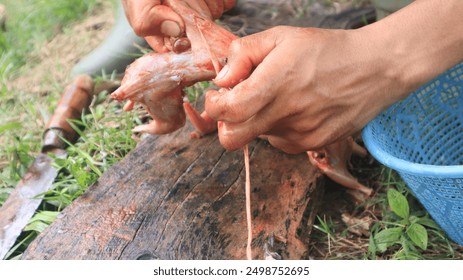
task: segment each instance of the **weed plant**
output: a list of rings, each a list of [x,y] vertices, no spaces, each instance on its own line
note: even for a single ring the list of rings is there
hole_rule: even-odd
[[[407,186],[396,172],[388,168],[382,166],[368,170],[370,176],[375,174],[379,175],[377,191],[372,197],[352,211],[370,223],[369,231],[365,234],[352,234],[348,226],[342,222],[338,216],[318,216],[314,226],[314,231],[311,236],[312,253],[318,257],[329,259],[358,259],[381,260],[446,260],[463,259],[463,248],[449,240],[441,229],[432,219],[427,212],[409,190]]]
[[[6,6],[8,14],[6,32],[0,32],[0,206],[4,203],[10,193],[24,174],[40,150],[43,130],[47,120],[50,116],[65,85],[53,84],[54,91],[44,94],[33,94],[29,92],[17,92],[14,88],[7,88],[7,83],[20,74],[24,75],[36,63],[35,52],[47,40],[73,22],[85,16],[103,0],[7,0],[2,3]],[[53,221],[61,210],[67,206],[97,180],[100,175],[134,148],[136,141],[132,138],[131,129],[138,120],[138,111],[122,114],[120,105],[109,101],[106,93],[102,92],[94,101],[88,114],[72,125],[80,128],[81,139],[67,149],[69,156],[63,160],[56,159],[55,166],[61,170],[52,189],[43,195],[44,201],[8,255],[9,259],[19,257],[29,243]],[[108,80],[112,77],[102,77]]]

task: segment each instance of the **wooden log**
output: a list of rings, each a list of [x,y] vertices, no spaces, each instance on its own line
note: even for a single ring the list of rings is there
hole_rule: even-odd
[[[84,194],[63,211],[56,220],[31,244],[23,255],[22,259],[244,259],[247,239],[245,210],[244,163],[242,151],[228,152],[222,148],[216,135],[211,135],[198,140],[189,139],[190,126],[172,134],[146,138],[124,159],[109,170]],[[262,259],[269,254],[286,259],[306,259],[310,233],[320,199],[323,194],[323,178],[317,170],[310,165],[305,155],[287,155],[275,149],[261,139],[250,144],[251,164],[253,232],[253,258]]]

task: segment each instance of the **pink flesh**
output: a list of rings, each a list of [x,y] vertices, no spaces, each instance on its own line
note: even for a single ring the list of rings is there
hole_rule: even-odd
[[[136,102],[142,103],[154,120],[149,124],[136,127],[134,131],[155,134],[163,134],[172,132],[182,127],[185,123],[185,112],[183,106],[183,88],[200,81],[208,81],[214,78],[226,59],[229,44],[237,37],[201,14],[190,8],[182,1],[165,1],[165,5],[169,5],[172,9],[182,16],[186,26],[186,35],[191,43],[191,49],[181,53],[149,53],[138,59],[128,67],[119,89],[113,93],[112,97],[120,101],[127,100],[132,101],[123,108],[130,111]],[[195,118],[195,123],[203,122],[198,129],[198,136],[214,131],[216,127],[209,118],[199,120],[197,115],[190,115]],[[186,112],[190,114],[192,110]]]
[[[136,127],[134,132],[144,132],[152,134],[164,134],[172,132],[184,126],[186,112],[197,131],[191,133],[191,137],[198,138],[217,129],[216,122],[209,118],[204,111],[201,115],[188,103],[183,103],[183,88],[192,85],[197,82],[212,80],[223,65],[226,59],[229,45],[236,36],[213,22],[205,15],[201,15],[190,8],[183,1],[167,0],[163,2],[175,11],[182,16],[186,26],[186,35],[191,44],[191,48],[181,53],[149,53],[138,59],[128,67],[119,89],[113,93],[112,97],[120,101],[129,100],[123,110],[131,110],[136,102],[142,103],[153,119],[149,124]],[[321,152],[307,152],[311,162],[333,180],[344,186],[370,195],[372,190],[361,184],[348,172],[347,165],[353,150],[359,153],[366,154],[367,153],[350,138],[325,147]],[[187,45],[184,38],[180,38],[182,45]]]

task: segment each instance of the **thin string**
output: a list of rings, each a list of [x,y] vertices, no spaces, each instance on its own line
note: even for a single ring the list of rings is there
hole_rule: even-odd
[[[246,144],[243,149],[244,153],[245,168],[246,178],[245,186],[246,204],[247,229],[248,233],[247,246],[246,251],[246,255],[248,260],[252,260],[252,227],[251,204],[251,190],[250,177],[249,154],[248,145]]]
[[[246,256],[248,260],[252,260],[252,227],[251,204],[251,192],[250,173],[249,156],[249,152],[248,145],[245,145],[243,149],[244,154],[245,170],[245,178],[246,176],[245,185],[246,207],[247,231],[247,239]],[[210,48],[203,33],[201,29],[202,24],[199,22],[200,18],[195,17],[194,20],[205,46],[210,56],[216,74],[220,73],[221,67],[218,59]]]

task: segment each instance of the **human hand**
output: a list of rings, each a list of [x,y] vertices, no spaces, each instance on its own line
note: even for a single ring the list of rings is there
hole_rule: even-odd
[[[289,153],[297,153],[310,150],[316,150],[353,134],[358,131],[370,120],[386,108],[404,96],[409,87],[403,86],[386,61],[380,57],[380,53],[370,49],[375,46],[356,30],[329,30],[308,28],[279,27],[236,40],[231,44],[227,66],[216,76],[215,83],[220,87],[233,89],[208,92],[206,98],[206,110],[209,116],[218,121],[219,137],[223,146],[230,150],[237,149],[263,134],[273,146]]]
[[[180,16],[168,6],[169,1],[153,0],[122,0],[125,12],[129,22],[137,35],[144,37],[150,46],[158,52],[166,52],[172,50],[172,44],[170,44],[170,38],[176,38],[182,36],[185,31],[185,24]],[[236,0],[182,0],[204,17],[214,19],[219,18],[223,12],[231,8],[235,5]]]

